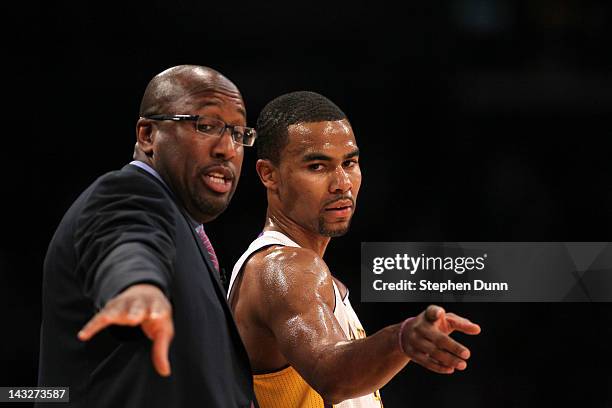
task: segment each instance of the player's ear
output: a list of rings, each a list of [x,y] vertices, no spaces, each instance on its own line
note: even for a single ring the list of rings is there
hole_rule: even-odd
[[[137,142],[135,148],[139,150],[149,157],[153,156],[153,126],[150,119],[140,118],[137,123],[136,128],[137,138]]]
[[[270,160],[266,159],[259,159],[256,163],[256,170],[259,177],[264,186],[269,190],[276,191],[278,186],[278,169]]]

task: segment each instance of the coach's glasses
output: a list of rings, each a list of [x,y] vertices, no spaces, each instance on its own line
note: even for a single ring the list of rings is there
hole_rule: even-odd
[[[191,121],[195,122],[195,130],[200,133],[212,136],[217,136],[221,137],[224,133],[229,128],[231,137],[234,143],[245,146],[253,146],[257,135],[256,130],[253,128],[235,125],[229,125],[219,119],[205,116],[184,114],[168,115],[158,114],[160,115],[152,115],[144,116],[144,118],[152,120],[161,121],[171,120],[174,121]]]

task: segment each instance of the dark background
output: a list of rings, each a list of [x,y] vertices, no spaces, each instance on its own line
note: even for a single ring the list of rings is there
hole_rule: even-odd
[[[230,2],[184,2],[56,3],[39,6],[23,3],[4,15],[5,101],[1,143],[4,191],[2,200],[3,232],[0,236],[0,294],[3,316],[0,337],[0,386],[36,385],[42,262],[49,241],[63,214],[80,192],[97,177],[130,161],[140,98],[149,78],[168,67],[185,63],[208,65],[227,75],[243,92],[252,126],[266,101],[292,90],[316,90],[334,100],[350,117],[362,152],[363,183],[356,216],[349,235],[333,240],[326,255],[330,269],[352,289],[352,302],[369,334],[421,311],[426,305],[413,303],[377,304],[359,302],[359,258],[361,241],[610,241],[612,237],[611,126],[612,100],[611,3],[573,0],[551,1],[457,0],[442,2],[407,2],[402,10],[379,2],[254,2],[240,6]],[[468,369],[450,376],[437,375],[411,363],[381,391],[386,407],[519,407],[573,405],[584,407],[612,407],[612,303],[478,303],[442,305],[481,324],[483,331],[479,337],[455,336],[473,350]],[[246,154],[240,186],[228,211],[206,228],[227,270],[261,229],[265,212],[265,193],[254,172],[254,150]]]

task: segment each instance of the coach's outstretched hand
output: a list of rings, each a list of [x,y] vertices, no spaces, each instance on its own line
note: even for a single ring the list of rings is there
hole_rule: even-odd
[[[137,284],[128,288],[109,301],[78,333],[78,338],[83,341],[87,341],[103,329],[111,325],[140,326],[149,339],[153,340],[152,353],[152,361],[157,372],[162,376],[169,376],[171,371],[168,356],[168,350],[174,334],[174,328],[172,318],[172,308],[170,302],[159,288],[150,284]]]
[[[470,356],[470,352],[467,348],[451,338],[449,334],[456,331],[472,335],[479,334],[481,330],[479,326],[466,319],[451,313],[446,313],[442,307],[430,305],[427,309],[416,317],[402,324],[400,336],[400,344],[405,354],[418,364],[434,372],[445,374],[452,374],[455,369],[463,370],[468,366],[466,361]]]

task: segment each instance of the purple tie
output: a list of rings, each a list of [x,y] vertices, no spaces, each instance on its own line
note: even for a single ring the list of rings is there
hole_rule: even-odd
[[[212,262],[218,273],[219,271],[219,265],[217,257],[213,247],[211,243],[204,230],[203,224],[196,228],[196,231],[201,240],[202,243],[208,252],[210,256]]]

